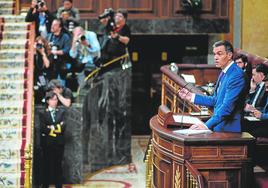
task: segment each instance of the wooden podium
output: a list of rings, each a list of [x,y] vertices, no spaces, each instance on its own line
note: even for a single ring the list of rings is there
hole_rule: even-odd
[[[254,145],[254,137],[247,133],[221,133],[201,134],[189,136],[177,134],[172,131],[177,129],[169,129],[162,126],[158,121],[155,115],[150,121],[150,126],[152,130],[152,163],[153,167],[152,180],[152,187],[163,188],[179,188],[196,187],[221,188],[252,188],[253,173],[252,160],[252,153]]]
[[[161,105],[156,116],[152,117],[150,121],[150,127],[152,131],[152,136],[151,143],[147,152],[145,161],[147,165],[146,174],[146,187],[163,188],[252,188],[253,172],[252,156],[255,143],[254,137],[247,133],[218,133],[214,132],[210,134],[200,134],[188,136],[175,133],[173,131],[182,128],[187,128],[189,125],[182,126],[176,122],[170,129],[168,125],[173,123],[171,117],[173,113],[178,114],[188,114],[201,112],[201,108],[193,104],[180,99],[177,92],[183,87],[198,93],[202,93],[198,88],[185,82],[180,76],[170,71],[168,66],[161,67],[162,74],[162,88]],[[184,67],[187,73],[191,73],[198,77],[198,84],[203,84],[209,81],[215,81],[218,75],[219,69],[210,65],[204,65],[201,67],[194,65],[184,65],[178,68],[182,73]],[[210,110],[208,116],[200,117],[204,121],[209,118],[209,114],[214,113]]]

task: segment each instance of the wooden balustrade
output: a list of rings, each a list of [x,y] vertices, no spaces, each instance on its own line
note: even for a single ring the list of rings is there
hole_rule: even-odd
[[[20,7],[21,3],[20,5],[20,0],[15,0],[15,8],[14,6],[15,13],[16,15],[20,14],[21,6]]]
[[[25,66],[27,70],[26,87],[27,91],[26,116],[26,131],[25,156],[25,186],[26,188],[31,187],[31,181],[32,171],[31,173],[32,165],[32,150],[33,140],[34,116],[33,118],[34,111],[33,82],[34,62],[34,51],[35,31],[35,25],[36,24],[32,23],[29,26],[29,35],[28,44],[26,48],[26,66]]]
[[[190,162],[186,160],[185,162],[186,172],[186,187],[189,188],[204,188],[204,181],[202,176],[200,172],[195,168],[194,168]]]

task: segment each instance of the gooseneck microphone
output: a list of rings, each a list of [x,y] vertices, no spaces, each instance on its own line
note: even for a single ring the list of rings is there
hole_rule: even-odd
[[[183,126],[183,118],[185,110],[186,102],[186,97],[191,91],[193,87],[193,84],[191,88],[190,86],[190,90],[189,88],[188,91],[185,96],[185,98],[183,98],[183,103],[181,117],[181,121],[180,123],[181,127],[182,130]],[[185,89],[187,85],[190,84],[189,82],[185,84],[180,90],[184,89],[184,87]]]

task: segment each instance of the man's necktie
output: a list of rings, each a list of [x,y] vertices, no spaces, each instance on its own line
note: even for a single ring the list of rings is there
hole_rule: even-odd
[[[218,89],[221,84],[222,81],[225,74],[222,70],[219,76],[218,81],[216,88],[217,93],[218,91]]]
[[[52,121],[55,122],[56,112],[55,110],[51,110],[50,114],[51,112]]]

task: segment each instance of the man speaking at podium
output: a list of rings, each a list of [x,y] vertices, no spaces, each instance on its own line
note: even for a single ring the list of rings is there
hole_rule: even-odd
[[[184,88],[179,91],[179,95],[182,99],[191,101],[195,104],[204,106],[213,107],[214,109],[213,115],[211,117],[205,124],[195,124],[190,127],[190,129],[210,129],[217,132],[241,132],[241,114],[243,110],[245,99],[246,92],[245,91],[245,77],[244,73],[241,68],[239,68],[233,60],[233,47],[231,43],[227,41],[217,41],[213,46],[214,61],[216,66],[222,69],[219,77],[218,78],[214,92],[213,96],[208,96],[196,94],[191,92]]]

